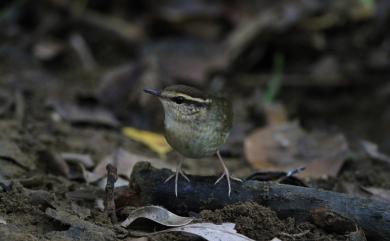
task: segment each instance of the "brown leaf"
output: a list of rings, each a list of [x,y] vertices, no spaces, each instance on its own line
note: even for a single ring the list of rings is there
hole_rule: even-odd
[[[279,170],[285,170],[305,166],[306,170],[299,175],[309,177],[336,176],[345,160],[350,153],[348,145],[343,135],[339,134],[333,134],[321,132],[312,132],[308,133],[299,127],[296,122],[279,125],[270,126],[256,130],[252,134],[248,136],[244,143],[245,154],[247,159],[254,168],[260,169],[269,168]]]
[[[277,165],[287,165],[295,162],[296,161],[292,158],[297,155],[298,150],[294,147],[294,143],[297,143],[299,139],[302,139],[305,133],[298,125],[298,123],[288,123],[284,125],[275,125],[256,130],[245,139],[244,144],[244,149],[246,157],[253,167],[259,169],[273,167]]]

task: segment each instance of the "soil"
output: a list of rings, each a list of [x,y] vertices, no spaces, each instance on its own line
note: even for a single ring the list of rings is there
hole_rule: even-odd
[[[238,232],[247,236],[255,240],[271,240],[276,237],[282,240],[345,240],[348,238],[344,235],[328,234],[311,223],[301,223],[297,224],[294,219],[290,218],[283,220],[279,219],[275,213],[270,209],[255,203],[242,203],[244,204],[231,205],[227,206],[222,209],[213,211],[207,210],[202,211],[198,220],[198,222],[210,222],[218,224],[229,222],[233,222],[237,225],[235,227]],[[178,235],[170,234],[158,235],[158,240],[164,241],[168,240],[201,240],[201,239],[193,237],[189,239],[189,237],[181,237]]]

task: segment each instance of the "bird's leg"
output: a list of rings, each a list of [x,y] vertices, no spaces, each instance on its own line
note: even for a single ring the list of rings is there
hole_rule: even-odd
[[[181,158],[177,163],[175,174],[170,175],[164,182],[165,183],[167,182],[174,177],[175,177],[175,192],[176,198],[178,195],[178,180],[179,174],[185,179],[189,182],[190,182],[189,178],[185,175],[182,169],[182,165],[183,159]]]
[[[217,151],[217,155],[221,165],[223,169],[223,174],[219,177],[215,183],[216,185],[221,179],[226,176],[227,181],[228,185],[228,196],[230,196],[231,190],[231,183],[230,179],[231,179],[242,182],[242,180],[238,178],[232,177],[230,175],[229,171],[224,162],[221,156],[219,151]]]

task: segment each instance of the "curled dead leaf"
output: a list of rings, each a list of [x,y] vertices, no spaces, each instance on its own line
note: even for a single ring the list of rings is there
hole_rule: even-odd
[[[134,210],[130,213],[127,219],[121,223],[122,228],[123,227],[127,227],[128,226],[137,219],[140,218],[144,218],[148,219],[165,226],[173,227],[177,227],[185,225],[190,223],[193,219],[194,218],[179,216],[173,213],[162,207],[156,206],[146,206]]]

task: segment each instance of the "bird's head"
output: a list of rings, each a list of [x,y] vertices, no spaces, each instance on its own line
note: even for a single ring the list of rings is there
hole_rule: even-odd
[[[177,120],[184,120],[182,121],[191,120],[197,118],[202,115],[208,114],[206,113],[212,103],[212,98],[198,89],[191,87],[183,85],[173,85],[161,90],[152,89],[148,88],[144,89],[145,92],[152,95],[158,97],[162,104],[165,112],[165,116]]]

